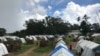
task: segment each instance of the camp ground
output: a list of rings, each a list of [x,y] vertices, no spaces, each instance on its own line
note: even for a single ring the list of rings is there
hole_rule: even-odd
[[[72,53],[66,45],[65,43],[63,43],[64,42],[63,39],[61,37],[60,38],[58,38],[59,41],[57,43],[54,49],[52,50],[52,52],[50,53],[50,56],[74,56],[74,54]],[[63,41],[63,42],[62,41]]]
[[[8,51],[6,47],[3,43],[0,43],[0,56],[4,56],[8,55]]]
[[[77,43],[76,48],[76,52],[80,54],[82,56],[95,56],[99,53],[100,56],[100,44],[95,43],[87,40],[81,40]],[[94,52],[94,50],[95,50],[95,51]]]

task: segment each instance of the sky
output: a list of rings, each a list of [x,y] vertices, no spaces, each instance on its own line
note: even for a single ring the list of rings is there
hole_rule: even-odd
[[[24,25],[26,20],[31,19],[36,19],[41,20],[45,18],[47,16],[52,16],[56,17],[58,16],[62,18],[63,20],[67,22],[67,21],[71,23],[72,24],[79,24],[79,22],[77,22],[77,17],[80,16],[81,18],[85,15],[83,14],[86,14],[91,18],[87,21],[91,23],[99,22],[100,14],[100,0],[0,0],[0,28],[4,28],[8,31],[6,32],[9,33],[19,30],[24,29],[26,28],[22,25]]]

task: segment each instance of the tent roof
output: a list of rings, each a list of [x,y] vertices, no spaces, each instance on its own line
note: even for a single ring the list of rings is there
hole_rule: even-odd
[[[8,51],[6,47],[3,43],[0,43],[0,55],[3,55],[8,54]]]
[[[95,51],[93,52],[100,53],[100,45],[96,47],[92,50]]]
[[[74,55],[70,50],[65,48],[66,47],[60,46],[56,47],[51,53],[50,56],[74,56]]]
[[[62,46],[66,48],[67,50],[68,48],[68,47],[62,43],[57,43],[55,47],[55,48],[59,46]]]
[[[26,43],[26,40],[24,38],[20,38],[20,40],[23,42],[21,43]]]
[[[100,33],[94,33],[92,36],[92,37],[99,36],[100,36]]]

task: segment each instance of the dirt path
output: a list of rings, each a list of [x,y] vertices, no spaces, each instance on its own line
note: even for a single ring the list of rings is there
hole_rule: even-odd
[[[35,47],[33,47],[23,53],[18,55],[19,56],[29,56],[31,52],[32,52]]]

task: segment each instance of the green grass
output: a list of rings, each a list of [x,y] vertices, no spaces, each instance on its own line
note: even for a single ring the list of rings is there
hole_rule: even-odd
[[[65,37],[65,41],[68,43],[72,41],[72,38],[70,37]]]
[[[28,50],[30,48],[34,46],[32,45],[26,44],[22,44],[22,45],[21,49],[18,50],[14,52],[12,52],[16,55],[20,54]]]
[[[43,53],[48,52],[52,50],[52,47],[47,46],[45,47],[40,47],[33,50],[34,52],[39,53]]]

